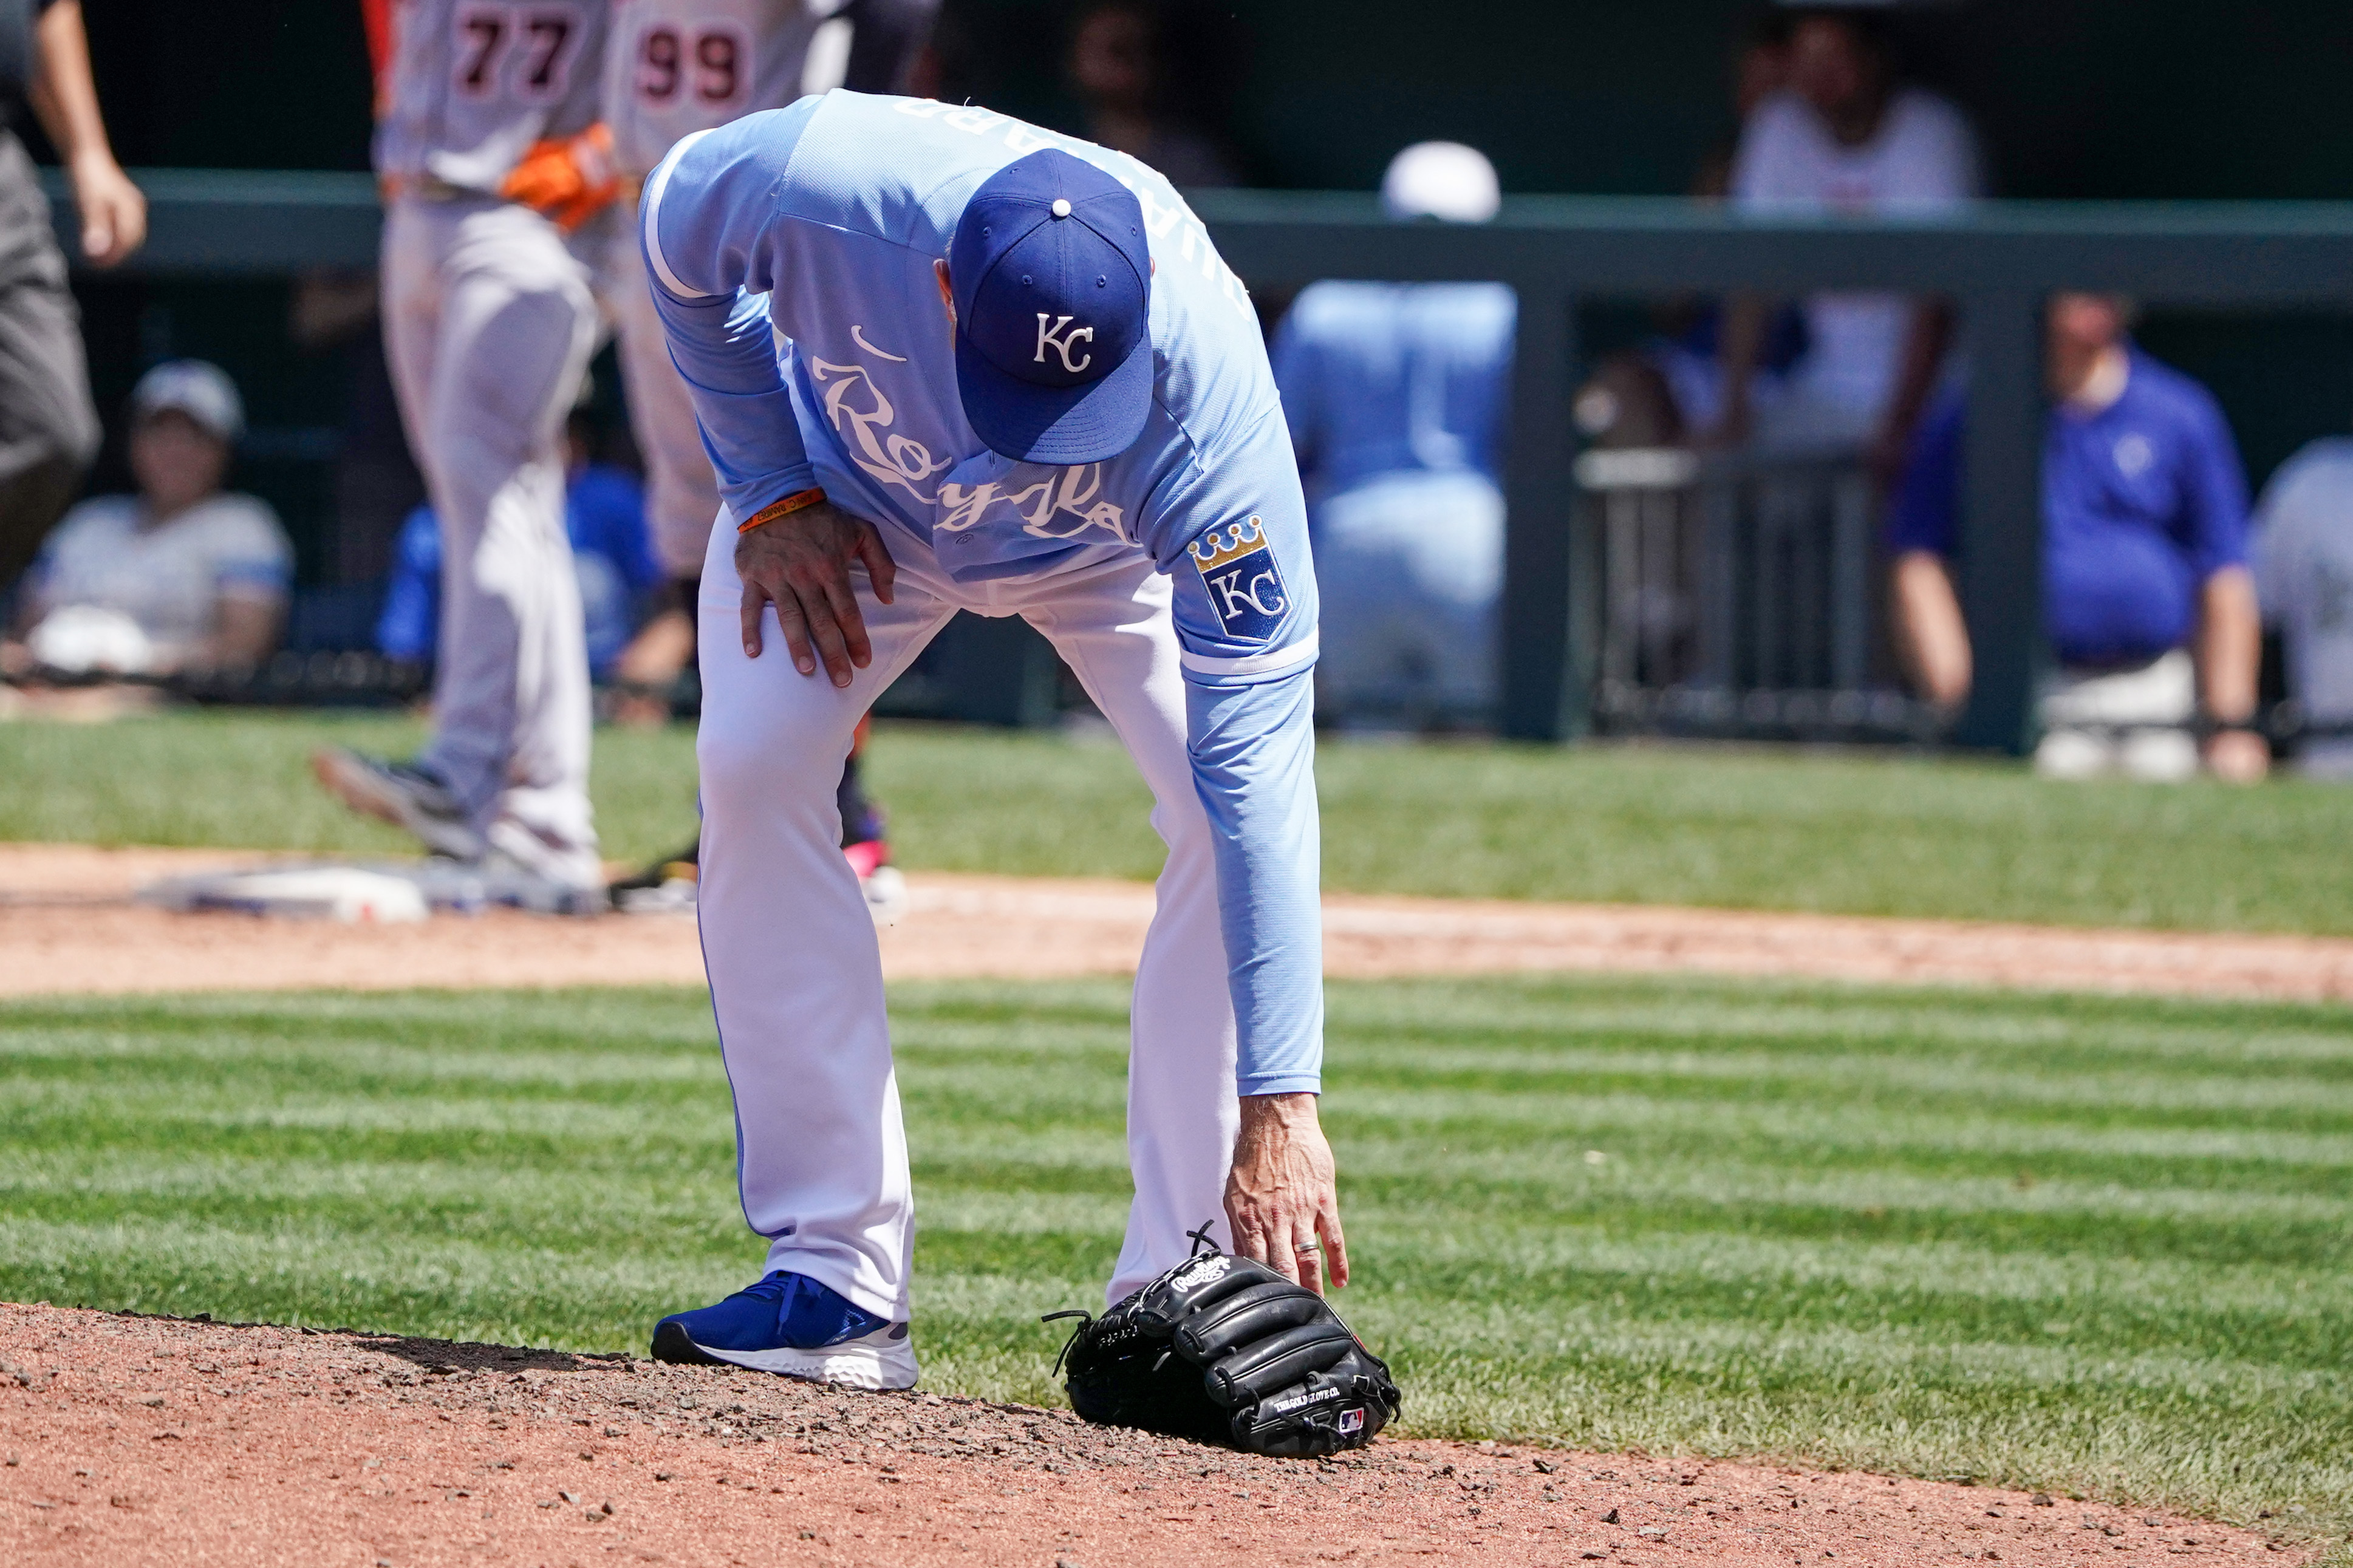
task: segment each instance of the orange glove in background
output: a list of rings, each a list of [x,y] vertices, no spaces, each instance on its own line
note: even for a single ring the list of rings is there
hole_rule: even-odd
[[[575,230],[618,196],[620,182],[610,130],[601,121],[569,138],[545,139],[533,143],[500,186],[500,195],[537,210],[568,232]]]

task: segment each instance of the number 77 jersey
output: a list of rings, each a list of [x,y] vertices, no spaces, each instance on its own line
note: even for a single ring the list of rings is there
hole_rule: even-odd
[[[604,80],[604,118],[614,134],[616,156],[625,174],[641,180],[678,140],[692,132],[723,125],[752,111],[783,107],[809,92],[821,92],[840,84],[848,62],[851,21],[839,15],[844,0],[616,0]]]
[[[377,173],[404,180],[428,179],[459,190],[493,194],[528,148],[543,138],[572,136],[597,121],[608,7],[607,0],[396,0],[388,12],[388,79],[382,89],[375,150]]]

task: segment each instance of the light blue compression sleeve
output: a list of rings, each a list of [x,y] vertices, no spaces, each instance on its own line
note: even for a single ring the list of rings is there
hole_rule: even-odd
[[[1320,1091],[1324,1016],[1321,955],[1319,816],[1314,788],[1312,668],[1258,683],[1213,686],[1187,679],[1188,744],[1197,786],[1214,834],[1221,926],[1229,958],[1229,986],[1238,1022],[1237,1090],[1243,1095]]]
[[[821,100],[808,98],[786,110],[749,115],[721,129],[684,138],[648,178],[640,202],[640,242],[673,362],[688,385],[722,496],[737,520],[817,483],[780,365],[767,301],[776,256],[773,228],[789,216],[782,198],[793,150]]]
[[[1189,541],[1173,566],[1175,622],[1187,685],[1188,745],[1197,791],[1211,823],[1229,987],[1238,1029],[1238,1089],[1242,1095],[1320,1091],[1324,1020],[1320,892],[1320,828],[1314,773],[1313,669],[1317,646],[1317,598],[1303,500],[1282,418],[1271,412],[1225,447],[1220,462],[1200,468],[1197,483],[1179,485],[1183,504],[1151,521],[1166,525],[1185,515],[1221,520]]]

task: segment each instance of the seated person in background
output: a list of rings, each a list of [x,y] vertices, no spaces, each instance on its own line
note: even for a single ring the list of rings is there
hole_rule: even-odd
[[[1732,200],[1743,211],[1763,214],[1919,214],[1959,207],[1980,194],[1979,158],[1968,121],[1948,100],[1899,79],[1894,46],[1885,16],[1856,6],[1799,9],[1789,30],[1787,89],[1767,94],[1746,118],[1732,173]],[[1770,322],[1762,300],[1736,300],[1727,312],[1722,342],[1723,398],[1715,438],[1728,443],[1755,438],[1768,448],[1860,444],[1875,472],[1889,480],[1900,470],[1909,437],[1941,374],[1953,327],[1948,307],[1890,293],[1838,291],[1814,294],[1805,300],[1806,350],[1771,401],[1751,403],[1751,375],[1765,358]]]
[[[1610,354],[1573,400],[1574,417],[1582,435],[1595,447],[1618,449],[1688,444],[1723,424],[1721,347],[1724,310],[1718,299],[1694,294],[1665,301],[1653,314],[1659,331],[1639,348]],[[1788,11],[1778,8],[1762,13],[1748,28],[1731,63],[1729,86],[1736,123],[1745,125],[1765,99],[1787,88],[1789,75],[1792,24]],[[1792,301],[1774,311],[1764,329],[1750,391],[1751,404],[1770,400],[1783,375],[1806,349],[1803,310]],[[1727,141],[1704,153],[1688,192],[1696,200],[1719,205],[1729,197],[1737,142]]]
[[[2038,771],[2073,779],[2117,769],[2137,779],[2180,780],[2199,771],[2199,748],[2187,726],[2202,714],[2222,725],[2245,725],[2254,714],[2261,638],[2253,579],[2246,565],[2246,487],[2232,433],[2204,387],[2129,345],[2126,303],[2110,296],[2056,295],[2046,312],[2046,376],[2053,398],[2042,460],[2042,616],[2058,667],[2043,681]],[[1961,473],[1962,405],[1952,398],[1924,423],[1889,523],[1897,641],[1922,692],[1940,706],[1957,708],[1971,685],[1971,648],[1951,578]],[[2266,743],[2245,728],[2221,730],[2206,743],[2206,763],[2218,775],[2242,782],[2262,778],[2269,763]]]
[[[47,540],[25,583],[17,622],[26,647],[16,659],[67,671],[156,674],[256,665],[273,651],[285,616],[292,572],[292,547],[271,508],[250,495],[223,491],[222,483],[244,426],[241,398],[227,374],[209,363],[181,359],[158,364],[139,380],[130,398],[128,455],[138,493],[89,499],[70,509]]]
[[[1070,81],[1084,106],[1083,133],[1089,140],[1135,157],[1181,188],[1229,186],[1236,183],[1233,172],[1210,139],[1169,113],[1166,68],[1159,13],[1142,0],[1103,0],[1079,12],[1067,64]]]
[[[2353,727],[2353,438],[2339,437],[2313,441],[2299,451],[2272,478],[2257,508],[2252,562],[2263,618],[2282,633],[2289,690],[2311,726]],[[2353,780],[2353,731],[2307,740],[2297,749],[2297,769],[2310,776]]]
[[[601,680],[609,674],[640,625],[648,595],[663,579],[650,549],[640,480],[628,469],[590,461],[592,430],[586,415],[575,412],[567,426],[566,526],[583,609],[591,676]],[[418,506],[406,521],[396,543],[394,573],[377,628],[378,650],[390,658],[429,663],[438,633],[442,546],[438,522],[429,506]]]
[[[1397,284],[1323,281],[1301,291],[1271,345],[1274,375],[1305,481],[1322,610],[1318,707],[1336,717],[1434,723],[1482,720],[1493,709],[1496,689],[1495,611],[1502,574],[1504,502],[1497,477],[1516,314],[1514,294],[1502,284]],[[1483,156],[1460,143],[1429,142],[1405,149],[1384,177],[1383,202],[1391,218],[1484,222],[1500,204],[1495,173]]]

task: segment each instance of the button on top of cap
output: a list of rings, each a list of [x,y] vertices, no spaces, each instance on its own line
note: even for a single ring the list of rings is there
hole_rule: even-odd
[[[1071,212],[1071,204],[1065,198],[1057,198],[1051,205],[1051,215],[1058,219],[1068,217]]]

